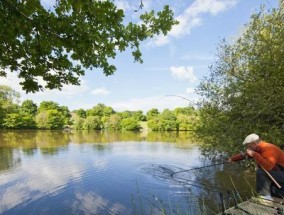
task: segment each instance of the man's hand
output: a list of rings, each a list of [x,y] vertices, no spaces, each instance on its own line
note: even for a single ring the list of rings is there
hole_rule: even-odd
[[[246,151],[248,155],[248,156],[253,157],[255,153],[256,152],[248,148]]]

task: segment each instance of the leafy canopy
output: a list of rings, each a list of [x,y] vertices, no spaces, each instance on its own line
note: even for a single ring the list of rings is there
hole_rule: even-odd
[[[199,91],[204,99],[202,103],[201,116],[200,131],[209,147],[222,149],[227,151],[241,149],[243,138],[250,133],[258,133],[263,139],[271,142],[277,144],[283,143],[284,121],[284,63],[283,59],[284,53],[284,4],[280,3],[279,8],[275,8],[269,11],[262,7],[259,13],[252,16],[250,21],[240,38],[232,43],[223,41],[218,48],[218,60],[211,69],[210,74],[199,86]]]
[[[110,59],[114,59],[118,52],[123,52],[130,46],[135,61],[143,62],[140,47],[140,42],[146,39],[162,33],[166,35],[177,22],[173,17],[173,13],[166,4],[163,10],[156,13],[154,11],[146,12],[140,16],[140,24],[126,23],[125,19],[124,11],[115,6],[114,1],[108,0],[91,0],[87,1],[79,0],[57,0],[53,9],[48,10],[42,5],[40,0],[2,0],[0,3],[0,76],[6,76],[7,68],[13,72],[17,72],[19,78],[24,80],[20,83],[26,92],[36,92],[45,88],[52,89],[61,89],[64,84],[80,85],[79,77],[83,75],[85,69],[101,68],[106,76],[115,73],[116,67],[110,63]]]

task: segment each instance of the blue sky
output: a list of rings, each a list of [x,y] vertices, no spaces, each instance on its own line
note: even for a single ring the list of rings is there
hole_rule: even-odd
[[[275,7],[279,4],[277,0],[143,0],[144,8],[137,13],[133,11],[139,7],[140,0],[114,0],[115,4],[126,11],[127,21],[138,22],[139,13],[152,9],[157,10],[162,8],[164,4],[169,4],[180,24],[174,27],[167,37],[160,36],[142,43],[141,48],[144,64],[135,63],[129,49],[124,53],[119,53],[113,62],[116,66],[117,70],[114,75],[106,77],[101,70],[86,71],[86,75],[81,78],[81,86],[64,86],[62,91],[50,90],[33,94],[26,94],[21,89],[16,74],[8,73],[7,78],[0,77],[0,84],[9,85],[21,94],[21,100],[31,99],[38,104],[42,101],[53,101],[61,105],[68,106],[70,110],[81,108],[88,109],[100,103],[113,107],[116,111],[133,110],[141,110],[145,112],[152,108],[157,108],[161,111],[167,108],[172,110],[177,107],[186,107],[190,102],[176,97],[169,97],[165,95],[177,95],[185,97],[194,102],[199,99],[194,90],[209,71],[208,67],[214,63],[218,43],[225,38],[231,42],[241,34],[252,13],[259,11],[260,5],[264,4],[267,8]],[[43,4],[49,9],[54,1],[44,0]]]

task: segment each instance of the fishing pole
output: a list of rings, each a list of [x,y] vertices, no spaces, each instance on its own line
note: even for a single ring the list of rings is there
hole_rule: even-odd
[[[174,181],[184,186],[189,185],[187,186],[192,186],[197,187],[202,189],[207,190],[214,192],[226,191],[225,190],[225,189],[214,185],[206,184],[206,185],[202,183],[192,180],[183,178],[181,177],[171,177],[173,181]],[[175,173],[173,171],[168,168],[162,166],[158,166],[162,169],[168,174],[170,174]],[[165,175],[164,177],[166,178]]]
[[[197,106],[197,104],[190,100],[182,96],[171,94],[173,95],[166,95],[161,97],[161,98],[166,97],[177,97],[188,101],[189,102],[189,106],[192,105]]]
[[[195,170],[196,170],[209,167],[214,166],[225,164],[229,163],[229,161],[224,161],[226,162],[223,162],[215,164],[208,165],[206,166],[193,168],[179,171],[171,173],[171,177],[172,176],[179,173],[184,172]]]

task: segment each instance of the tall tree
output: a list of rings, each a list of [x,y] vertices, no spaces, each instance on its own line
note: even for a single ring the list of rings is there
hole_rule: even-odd
[[[11,87],[3,85],[0,85],[0,127],[3,127],[3,121],[6,115],[7,114],[15,112],[19,111],[18,110],[18,106],[17,104],[19,101],[20,94],[11,88]]]
[[[272,9],[271,11],[267,11],[263,7],[259,13],[252,16],[250,21],[240,38],[232,43],[224,41],[220,44],[218,51],[218,59],[215,65],[211,69],[209,77],[203,81],[199,88],[200,93],[204,99],[202,103],[200,131],[206,141],[211,147],[220,148],[227,150],[233,150],[241,147],[240,141],[249,133],[259,133],[261,137],[277,144],[283,142],[284,122],[284,62],[283,58],[284,54],[284,5],[280,2],[279,8]]]
[[[21,112],[31,114],[31,115],[35,116],[37,112],[37,105],[31,100],[28,99],[24,101],[23,102],[21,106]]]
[[[78,77],[84,75],[84,69],[102,68],[105,75],[110,75],[115,72],[116,67],[110,63],[111,59],[116,57],[118,52],[123,52],[129,47],[133,50],[132,53],[135,61],[142,62],[140,47],[141,41],[159,34],[166,35],[177,22],[173,17],[173,13],[167,4],[163,10],[156,13],[154,11],[146,12],[140,16],[140,23],[136,24],[126,21],[124,11],[115,6],[114,1],[108,0],[92,0],[88,1],[76,0],[57,0],[53,9],[46,9],[40,0],[1,0],[0,3],[0,75],[5,77],[7,67],[13,72],[18,72],[18,77],[24,80],[20,83],[23,89],[29,92],[35,92],[45,88],[52,89],[61,89],[64,84],[69,84],[78,85],[80,82]],[[44,79],[46,84],[40,84],[39,79]]]

